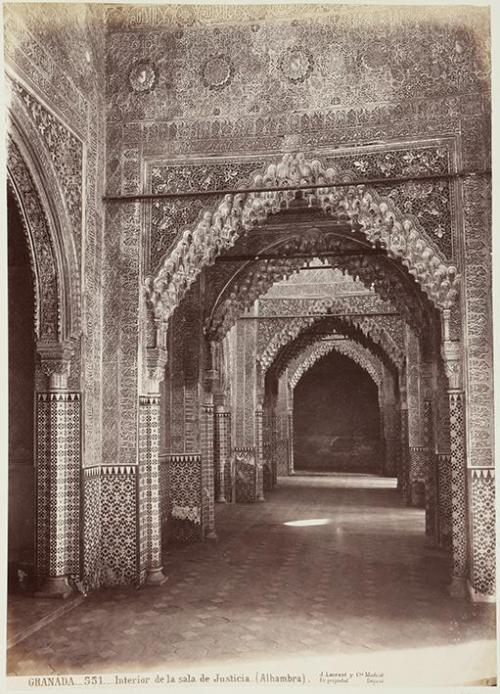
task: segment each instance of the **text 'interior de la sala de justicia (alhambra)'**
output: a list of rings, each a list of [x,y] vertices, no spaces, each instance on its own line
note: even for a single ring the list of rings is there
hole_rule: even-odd
[[[175,5],[36,4],[3,5],[7,107],[7,150],[9,333],[9,586],[13,599],[38,600],[141,588],[135,595],[168,595],[183,561],[202,561],[201,583],[236,530],[249,519],[248,557],[267,545],[283,526],[312,567],[315,535],[341,542],[331,515],[344,504],[360,538],[369,525],[364,513],[389,514],[397,557],[407,531],[422,565],[440,566],[439,594],[447,604],[469,606],[494,601],[495,585],[491,250],[490,76],[489,11],[480,7],[308,5],[211,6]],[[349,573],[349,537],[348,527],[335,555]],[[286,504],[298,504],[304,517],[280,516]],[[301,560],[291,544],[288,565]]]

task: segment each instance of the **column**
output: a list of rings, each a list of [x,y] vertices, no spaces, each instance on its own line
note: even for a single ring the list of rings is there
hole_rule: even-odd
[[[160,474],[160,462],[159,458],[160,444],[160,385],[164,378],[167,355],[166,348],[148,348],[146,353],[147,367],[146,394],[139,396],[139,476],[138,480],[140,583],[149,586],[161,585],[168,579],[163,573],[161,550]]]
[[[399,443],[398,432],[399,428],[396,421],[397,415],[396,401],[393,381],[386,371],[379,390],[379,401],[381,428],[381,434],[383,438],[383,450],[385,454],[383,467],[384,475],[388,477],[394,477],[398,475],[398,462],[399,456],[398,451]]]
[[[277,418],[276,411],[276,407],[274,404],[271,414],[271,451],[272,483],[274,487],[277,483],[278,475],[278,462],[277,457],[278,439]]]
[[[421,355],[421,346],[418,336],[407,325],[406,330],[406,345],[407,363],[406,378],[408,413],[409,466],[409,502],[412,506],[425,508],[425,482],[426,454],[423,444],[423,428],[422,424],[423,414],[423,406],[421,394],[421,374],[422,370]]]
[[[37,352],[41,365],[41,370],[46,379],[46,389],[36,392],[36,454],[37,500],[36,568],[38,586],[36,597],[67,598],[73,591],[73,579],[79,577],[80,550],[80,478],[81,456],[81,393],[68,390],[68,380],[74,344],[69,341],[65,343],[38,343]]]
[[[263,443],[264,465],[263,471],[264,477],[264,492],[271,491],[273,487],[272,480],[271,444],[270,421],[270,417],[269,404],[267,403],[263,409]]]
[[[379,387],[378,393],[379,415],[380,445],[380,449],[381,463],[380,468],[383,475],[388,477],[388,452],[387,437],[386,433],[387,429],[387,421],[385,401],[385,395]]]
[[[263,439],[263,409],[262,405],[258,404],[255,413],[255,428],[256,474],[256,501],[264,501],[264,493],[263,466],[264,462]]]
[[[216,478],[216,502],[221,503],[226,503],[226,493],[228,472],[228,468],[230,460],[230,436],[231,416],[229,411],[227,411],[223,405],[217,405],[215,409],[215,438],[214,442],[215,448]]]
[[[209,540],[217,540],[217,535],[215,529],[215,489],[214,470],[215,456],[214,441],[215,419],[213,396],[214,385],[218,380],[218,372],[214,369],[205,369],[203,401],[201,407],[200,420],[201,468],[202,486],[201,505],[202,525],[204,537]]]
[[[451,529],[452,525],[451,516],[452,508],[451,485],[451,457],[449,453],[439,453],[436,455],[437,461],[437,482],[438,498],[437,502],[438,506],[438,543],[442,548],[449,549],[451,545]]]
[[[436,541],[438,536],[437,519],[437,478],[436,461],[434,451],[434,438],[433,425],[432,402],[429,400],[424,400],[424,446],[426,453],[426,470],[425,493],[425,517],[426,535]]]
[[[403,500],[406,504],[410,504],[410,490],[409,467],[410,463],[409,456],[408,421],[408,409],[406,389],[406,379],[404,374],[401,379],[400,391],[401,403],[401,423],[400,427],[401,443],[401,463],[398,481]]]
[[[423,402],[423,447],[425,459],[425,503],[426,535],[435,543],[438,538],[438,511],[437,504],[438,490],[437,471],[435,451],[434,412],[433,400],[436,389],[436,374],[435,363],[425,362],[421,364],[421,382]]]
[[[288,420],[288,474],[290,475],[294,474],[294,430],[293,411],[293,407],[288,409],[288,414],[287,412]]]
[[[467,525],[466,459],[465,395],[463,390],[462,369],[462,352],[461,343],[447,339],[449,334],[448,328],[449,312],[444,311],[444,340],[442,346],[442,353],[446,374],[448,378],[448,393],[450,413],[450,443],[451,487],[452,555],[453,563],[452,578],[450,586],[450,594],[454,597],[465,597],[467,593],[468,546]]]

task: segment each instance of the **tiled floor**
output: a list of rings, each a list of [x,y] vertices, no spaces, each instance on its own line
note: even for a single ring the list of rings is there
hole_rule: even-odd
[[[448,565],[445,555],[425,543],[423,511],[402,506],[392,480],[357,475],[305,476],[283,479],[265,503],[249,505],[222,505],[217,508],[218,541],[171,548],[165,560],[169,581],[160,588],[103,590],[88,597],[80,607],[61,617],[9,650],[8,665],[9,674],[53,673],[174,671],[179,668],[216,667],[219,672],[253,670],[258,662],[287,673],[310,667],[314,678],[322,671],[372,669],[383,670],[385,684],[465,684],[494,675],[494,607],[450,598],[447,593]]]

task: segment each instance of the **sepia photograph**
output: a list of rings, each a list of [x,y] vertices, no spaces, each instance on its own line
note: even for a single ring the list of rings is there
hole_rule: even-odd
[[[492,247],[491,8],[487,3],[397,4],[336,2],[229,4],[3,2],[4,214],[2,221],[5,337],[5,531],[4,573],[5,686],[7,690],[164,691],[203,686],[219,690],[280,688],[497,686]]]

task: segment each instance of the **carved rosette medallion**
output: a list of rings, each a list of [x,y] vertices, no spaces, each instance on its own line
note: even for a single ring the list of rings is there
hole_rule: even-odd
[[[234,67],[229,57],[225,55],[220,54],[211,56],[202,64],[201,76],[204,86],[211,90],[222,90],[231,83],[234,72]]]
[[[150,92],[155,88],[157,81],[157,71],[154,65],[150,61],[142,60],[133,65],[129,73],[128,79],[132,90],[137,93],[146,93]]]
[[[307,79],[313,70],[314,62],[313,56],[309,50],[300,46],[294,46],[288,48],[281,56],[279,63],[280,70],[289,81],[295,84],[303,82]]]

